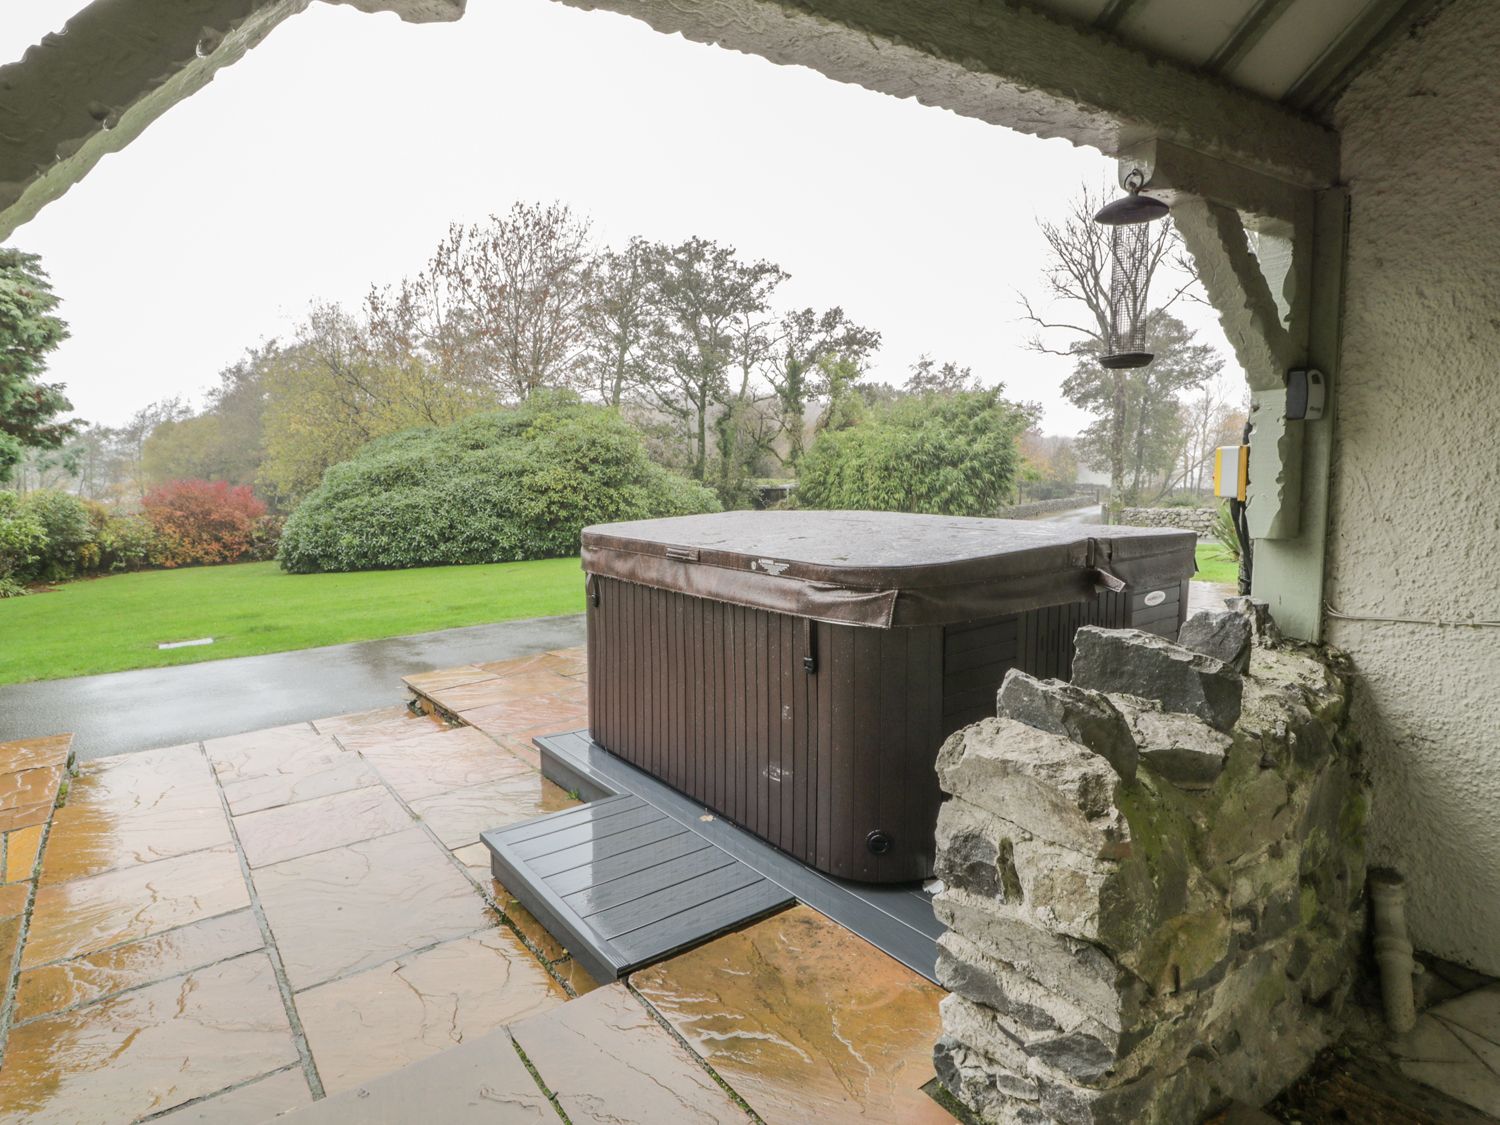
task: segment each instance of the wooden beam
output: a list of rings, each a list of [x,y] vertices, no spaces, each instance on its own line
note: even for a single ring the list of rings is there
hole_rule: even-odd
[[[577,7],[609,10],[639,18],[660,31],[762,56],[776,63],[807,66],[837,80],[922,102],[1041,137],[1059,137],[1112,154],[1147,137],[1158,136],[1195,150],[1306,187],[1322,187],[1338,181],[1338,141],[1334,132],[1269,100],[1126,44],[1100,31],[1009,3],[950,4],[941,0],[561,0]]]

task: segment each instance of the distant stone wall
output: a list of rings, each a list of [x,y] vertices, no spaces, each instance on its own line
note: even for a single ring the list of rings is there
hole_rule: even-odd
[[[1055,512],[1072,510],[1098,502],[1093,494],[1079,495],[1025,503],[1002,509],[996,513],[996,517],[1015,519]]]
[[[940,940],[938,979],[948,990],[934,1063],[944,1084],[984,1122],[1147,1125],[1196,1121],[1233,1098],[1259,1106],[1295,1078],[1333,1037],[1354,973],[1362,926],[1364,796],[1345,719],[1348,686],[1340,663],[1318,649],[1280,644],[1246,598],[1235,612],[1197,615],[1184,626],[1182,646],[1132,631],[1083,628],[1071,684],[1010,673],[1000,691],[998,715],[956,733],[942,749],[937,769],[949,799],[939,820],[936,910],[948,930]]]
[[[1193,531],[1201,537],[1211,537],[1216,512],[1213,508],[1125,508],[1120,511],[1115,522],[1121,525],[1160,528],[1175,528]]]

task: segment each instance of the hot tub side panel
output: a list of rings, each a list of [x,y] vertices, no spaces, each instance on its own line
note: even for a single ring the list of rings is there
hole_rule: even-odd
[[[935,810],[941,799],[934,768],[943,711],[943,639],[941,627],[882,630],[826,624],[595,577],[589,602],[590,722],[599,744],[772,843],[826,872],[879,883],[919,879],[931,872]],[[872,852],[865,841],[872,830],[887,833],[893,845],[884,855]]]
[[[588,620],[591,729],[599,744],[783,850],[830,874],[873,882],[915,881],[931,874],[936,816],[941,801],[934,761],[942,740],[959,728],[994,714],[996,689],[1011,667],[1042,677],[1069,678],[1077,628],[1089,624],[1138,627],[1175,638],[1187,599],[1176,586],[1147,606],[1150,591],[1101,594],[1091,600],[943,627],[880,629],[828,624],[596,576],[591,577]],[[869,833],[886,833],[892,845],[883,855],[869,850]]]

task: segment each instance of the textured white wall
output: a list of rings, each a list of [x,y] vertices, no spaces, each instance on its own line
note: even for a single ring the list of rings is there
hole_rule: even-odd
[[[1495,60],[1500,57],[1500,5],[1490,0],[1455,0],[1415,35],[1402,41],[1351,87],[1339,106],[1344,174],[1351,187],[1352,211],[1341,378],[1338,390],[1327,598],[1343,612],[1406,617],[1500,620],[1500,98],[1496,95]],[[1328,639],[1351,652],[1362,676],[1359,727],[1375,782],[1371,861],[1401,868],[1413,886],[1412,933],[1418,947],[1500,974],[1500,630],[1332,621]]]

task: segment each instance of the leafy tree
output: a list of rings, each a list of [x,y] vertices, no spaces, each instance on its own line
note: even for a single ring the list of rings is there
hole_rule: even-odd
[[[475,411],[495,406],[494,390],[449,381],[440,370],[422,361],[396,359],[363,323],[336,305],[315,305],[293,342],[269,360],[261,376],[266,394],[262,424],[265,458],[256,479],[272,496],[297,500],[315,488],[327,467],[348,459],[369,440],[412,427],[445,425]]]
[[[647,265],[651,316],[644,389],[653,404],[680,422],[688,441],[688,462],[693,480],[707,480],[709,419],[716,409],[743,410],[750,399],[750,374],[766,353],[765,316],[773,290],[788,276],[777,265],[763,260],[743,262],[732,248],[696,236],[676,246],[654,245],[648,250]],[[742,378],[731,391],[730,373],[737,370]]]
[[[1102,344],[1091,340],[1077,345],[1075,369],[1062,386],[1066,399],[1097,417],[1077,439],[1078,450],[1091,465],[1111,467],[1113,497],[1124,507],[1142,502],[1147,486],[1167,473],[1174,466],[1182,446],[1183,427],[1178,396],[1218,377],[1224,363],[1212,347],[1196,343],[1192,332],[1170,314],[1158,311],[1147,324],[1147,346],[1157,357],[1146,367],[1118,371],[1103,368],[1097,361]]]
[[[879,348],[881,333],[854,324],[837,305],[818,315],[812,308],[791,311],[781,318],[780,336],[767,378],[780,408],[779,428],[788,448],[781,461],[796,475],[805,450],[807,409],[814,399],[831,395],[833,389],[827,376],[832,364],[839,363],[838,371],[846,386],[850,386],[869,357]]]
[[[1036,481],[1059,494],[1074,487],[1077,481],[1079,465],[1072,438],[1056,435],[1045,435],[1035,426],[1020,436],[1019,445],[1025,478]]]
[[[990,515],[1010,500],[1019,460],[1015,442],[1033,420],[1026,411],[1002,398],[1002,388],[905,395],[867,407],[862,419],[823,430],[805,455],[795,501],[800,508],[884,510],[961,515]]]
[[[588,297],[583,310],[584,343],[580,366],[606,406],[619,411],[627,393],[643,380],[644,354],[650,330],[649,300],[645,277],[651,247],[640,238],[631,238],[623,251],[605,250],[596,257],[588,273]]]
[[[37,256],[9,248],[0,248],[0,482],[7,480],[27,449],[59,450],[83,425],[79,420],[58,421],[56,417],[73,409],[61,385],[39,381],[45,369],[45,357],[68,336],[66,324],[53,313],[59,303]]]
[[[520,407],[471,416],[447,427],[396,433],[370,443],[352,459],[330,469],[319,488],[287,520],[278,556],[284,568],[292,572],[335,571],[504,561],[563,556],[578,552],[581,528],[591,523],[717,510],[713,493],[649,461],[639,434],[617,412],[556,392],[537,395]]]
[[[110,436],[115,459],[114,470],[120,480],[122,490],[133,500],[139,500],[150,488],[152,483],[146,466],[146,447],[151,436],[160,426],[182,420],[191,416],[191,409],[181,397],[174,396],[150,404],[137,410],[124,425],[114,430]]]
[[[235,485],[254,485],[265,457],[264,427],[267,393],[266,373],[281,359],[281,348],[273,341],[251,349],[220,372],[218,384],[209,391],[204,409],[195,415],[162,421],[153,429],[143,445],[142,458],[145,478],[153,485],[180,479],[220,480]]]
[[[906,392],[914,394],[949,394],[979,389],[979,383],[968,366],[961,367],[951,361],[938,365],[928,354],[923,354],[912,366],[903,388]]]

